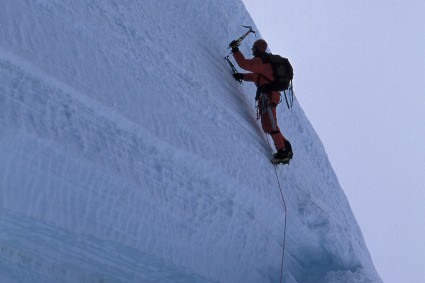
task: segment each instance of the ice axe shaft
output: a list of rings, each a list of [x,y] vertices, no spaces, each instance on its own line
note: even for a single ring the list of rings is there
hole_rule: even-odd
[[[233,63],[230,61],[229,56],[228,54],[225,58],[224,58],[231,69],[234,75],[235,74],[239,74],[239,73]],[[237,80],[239,81],[237,82],[242,83],[242,80],[240,79]]]
[[[252,28],[252,26],[243,26],[244,28],[248,28],[249,30],[244,34],[236,40],[235,41],[236,44],[238,45],[242,44],[241,43],[249,33],[253,33],[256,34],[256,33]]]

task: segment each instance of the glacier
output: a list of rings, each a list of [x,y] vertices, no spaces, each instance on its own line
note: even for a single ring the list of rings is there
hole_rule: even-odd
[[[107,0],[103,1],[3,0],[0,18],[0,282],[289,282],[382,282],[376,271],[358,225],[321,142],[296,99],[291,111],[282,103],[278,108],[280,128],[293,144],[294,158],[290,165],[274,167],[269,162],[270,144],[256,119],[254,100],[255,88],[250,83],[237,84],[223,58],[228,53],[227,44],[244,32],[241,24],[256,26],[240,0],[165,1]],[[247,55],[255,37],[249,36],[240,49]]]

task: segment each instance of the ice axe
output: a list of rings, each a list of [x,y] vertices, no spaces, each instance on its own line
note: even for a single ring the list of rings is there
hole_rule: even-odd
[[[252,28],[252,26],[241,26],[250,30],[247,31],[247,32],[237,39],[232,41],[229,45],[229,48],[232,48],[234,46],[239,46],[241,43],[249,33],[253,33],[256,34],[256,33]]]

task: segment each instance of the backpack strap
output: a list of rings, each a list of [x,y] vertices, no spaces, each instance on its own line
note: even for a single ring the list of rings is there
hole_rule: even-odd
[[[293,106],[294,95],[293,88],[292,80],[290,80],[290,85],[288,89],[288,93],[290,97],[289,96],[289,101],[288,103],[288,98],[286,92],[286,90],[283,91],[285,96],[285,99],[288,109],[291,109]]]

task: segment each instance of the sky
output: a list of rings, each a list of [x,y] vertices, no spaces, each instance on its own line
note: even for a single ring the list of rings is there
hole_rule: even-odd
[[[425,135],[425,20],[423,16],[425,2],[420,0],[396,1],[289,1],[267,0],[243,0],[263,37],[268,42],[272,52],[287,56],[293,65],[295,74],[294,83],[297,99],[322,140],[335,171],[361,228],[376,268],[384,282],[391,283],[401,282],[420,283],[425,277],[424,263],[425,259],[425,149],[424,145]],[[281,121],[281,127],[285,132],[285,122]]]

